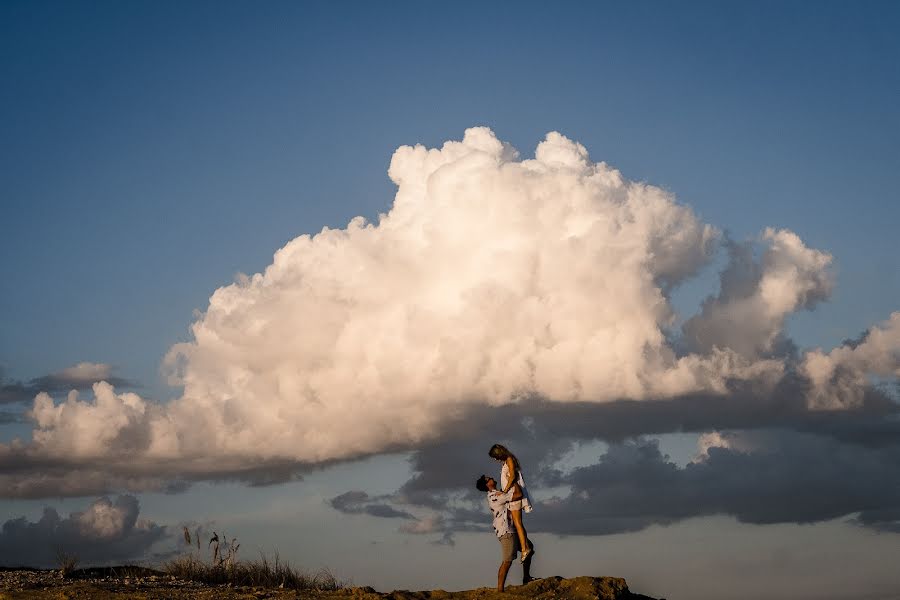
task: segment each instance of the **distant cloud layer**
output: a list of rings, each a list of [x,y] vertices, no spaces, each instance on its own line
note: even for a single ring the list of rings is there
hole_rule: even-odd
[[[82,391],[91,389],[95,382],[104,381],[116,387],[137,387],[136,383],[113,375],[113,368],[110,364],[86,362],[82,362],[73,366],[51,374],[42,376],[32,379],[26,383],[4,379],[2,370],[0,370],[0,404],[9,404],[21,402],[32,402],[37,394],[42,392],[50,394],[66,393],[72,390]]]
[[[90,565],[107,564],[143,558],[151,551],[152,546],[168,537],[167,529],[150,521],[139,519],[139,505],[135,496],[123,495],[113,501],[106,497],[95,500],[83,511],[72,513],[63,519],[54,508],[45,508],[42,517],[34,523],[22,518],[9,519],[3,524],[0,533],[0,564],[8,566],[58,567],[58,554],[77,557],[80,563]]]
[[[517,453],[533,490],[539,495],[536,510],[528,516],[528,531],[572,535],[597,535],[623,533],[694,517],[728,515],[747,523],[809,523],[854,515],[851,522],[880,531],[900,531],[900,422],[895,401],[872,389],[861,410],[818,412],[790,399],[799,391],[787,385],[769,398],[730,397],[689,397],[660,401],[624,401],[593,405],[562,406],[528,402],[482,413],[443,440],[426,445],[412,453],[413,476],[392,494],[380,495],[378,517],[396,517],[398,512],[415,515],[400,521],[399,531],[437,534],[436,541],[446,543],[456,532],[490,530],[484,495],[473,488],[476,477],[497,467],[486,455],[490,445],[500,440]],[[703,431],[693,462],[680,466],[660,451],[657,441],[640,434],[680,430]],[[570,452],[584,442],[600,439],[610,443],[593,464],[571,468],[566,462]],[[331,504],[338,511],[358,514],[337,501]],[[343,498],[363,492],[347,492]]]
[[[182,396],[166,404],[153,403],[99,381],[86,401],[73,394],[61,404],[45,393],[37,394],[30,414],[35,424],[33,441],[0,445],[0,488],[2,495],[28,497],[106,492],[111,489],[175,489],[195,479],[238,478],[264,484],[287,480],[303,468],[377,453],[424,448],[451,440],[480,418],[492,423],[502,409],[533,406],[532,419],[556,419],[557,429],[544,431],[563,447],[578,439],[618,439],[650,433],[736,429],[788,422],[794,427],[819,427],[836,410],[844,418],[890,419],[897,405],[871,384],[870,376],[900,376],[900,312],[870,330],[862,341],[829,351],[798,352],[783,332],[786,318],[826,300],[833,288],[829,253],[808,247],[794,232],[769,227],[750,243],[730,241],[659,187],[627,180],[608,164],[592,162],[583,146],[555,132],[538,145],[533,159],[524,160],[486,128],[474,128],[439,149],[403,146],[395,152],[388,173],[399,188],[392,209],[374,224],[357,217],[344,229],[299,236],[277,251],[269,268],[214,291],[207,310],[192,326],[193,340],[173,347],[165,359],[173,383],[185,386]],[[719,286],[681,329],[669,300],[670,292],[696,273],[724,246],[730,256]],[[399,518],[408,512],[358,495],[336,500],[335,509]],[[601,413],[618,416],[611,422],[586,429]],[[686,406],[700,407],[705,413],[683,414]]]

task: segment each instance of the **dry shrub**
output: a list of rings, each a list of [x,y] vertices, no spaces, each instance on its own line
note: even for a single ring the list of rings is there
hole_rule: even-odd
[[[56,549],[56,560],[62,575],[65,578],[69,576],[76,568],[79,562],[77,555],[62,549]]]

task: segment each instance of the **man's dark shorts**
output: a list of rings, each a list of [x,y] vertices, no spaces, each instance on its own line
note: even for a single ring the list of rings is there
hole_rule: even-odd
[[[501,545],[501,558],[503,562],[510,562],[514,561],[519,550],[519,546],[520,546],[517,535],[509,533],[499,538],[498,538]]]

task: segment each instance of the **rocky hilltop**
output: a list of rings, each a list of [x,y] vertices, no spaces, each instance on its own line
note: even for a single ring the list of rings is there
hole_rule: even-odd
[[[559,576],[537,579],[525,585],[517,586],[507,586],[506,591],[501,593],[492,588],[480,588],[472,590],[449,592],[441,590],[413,592],[405,591],[395,591],[388,593],[378,593],[370,588],[354,588],[342,591],[362,600],[510,600],[518,599],[557,600],[654,600],[653,598],[631,592],[624,579],[611,577],[593,577],[585,576],[567,579]]]
[[[41,599],[68,600],[116,600],[130,598],[145,600],[192,599],[212,600],[291,599],[332,600],[513,600],[526,598],[544,600],[655,600],[649,597],[631,592],[624,579],[611,577],[542,578],[520,586],[508,586],[504,593],[488,588],[451,592],[442,590],[422,591],[399,590],[383,593],[368,587],[349,587],[331,591],[302,591],[254,587],[214,586],[182,580],[147,569],[144,573],[124,576],[111,572],[76,579],[64,578],[56,571],[12,570],[0,571],[0,600],[34,600]]]

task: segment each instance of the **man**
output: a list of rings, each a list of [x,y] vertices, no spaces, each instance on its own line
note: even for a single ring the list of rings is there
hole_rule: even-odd
[[[497,591],[504,592],[507,575],[512,563],[520,549],[518,538],[513,528],[507,506],[513,494],[513,490],[503,493],[497,489],[497,482],[489,476],[483,475],[476,481],[476,488],[481,491],[486,492],[489,507],[493,515],[493,527],[501,545],[501,557],[502,561],[498,571]],[[531,551],[523,561],[523,585],[532,580],[530,573],[531,562],[534,555],[534,544],[527,538],[528,545]]]

